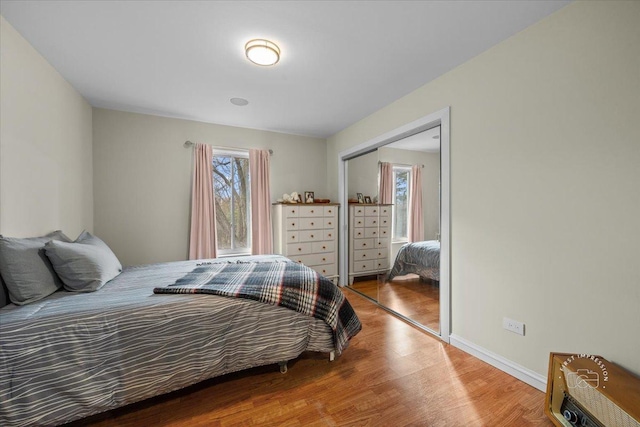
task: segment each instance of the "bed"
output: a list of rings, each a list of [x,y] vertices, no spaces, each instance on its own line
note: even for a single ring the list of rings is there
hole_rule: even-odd
[[[419,275],[421,278],[440,282],[440,242],[436,240],[408,243],[402,246],[397,255],[393,266],[388,276],[388,280],[392,280],[396,277],[412,273]]]
[[[126,268],[119,275],[95,292],[83,293],[58,291],[39,301],[20,306],[10,304],[0,309],[0,426],[58,425],[182,388],[209,378],[261,365],[284,363],[307,351],[341,354],[348,344],[348,339],[359,331],[361,326],[354,312],[348,320],[338,319],[347,330],[340,345],[336,346],[336,331],[324,321],[286,308],[252,300],[215,295],[199,295],[193,290],[178,290],[169,294],[153,293],[154,288],[160,291],[183,284],[184,278],[192,274],[203,261],[185,261]],[[207,260],[207,264],[258,263],[293,263],[279,255],[217,260]],[[343,304],[352,310],[345,298]]]

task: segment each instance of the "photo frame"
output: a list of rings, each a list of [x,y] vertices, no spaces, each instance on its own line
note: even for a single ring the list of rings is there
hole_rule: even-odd
[[[364,202],[363,194],[361,193],[357,193],[357,199],[359,204],[363,204]]]
[[[314,196],[314,192],[312,191],[305,191],[304,194],[304,203],[314,203],[315,198]]]
[[[364,203],[367,204],[372,204],[372,201],[370,196],[365,196],[364,199]]]

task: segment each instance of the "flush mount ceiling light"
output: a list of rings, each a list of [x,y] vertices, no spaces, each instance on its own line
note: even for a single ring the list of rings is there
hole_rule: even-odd
[[[245,52],[248,59],[255,64],[263,66],[268,66],[276,64],[280,58],[280,50],[278,46],[272,42],[264,39],[253,39],[246,43],[245,48]]]

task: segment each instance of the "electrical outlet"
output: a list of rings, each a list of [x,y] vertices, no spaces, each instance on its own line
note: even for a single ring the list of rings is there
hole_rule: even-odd
[[[503,328],[510,331],[520,335],[525,335],[524,324],[524,323],[511,319],[504,317],[503,320]]]

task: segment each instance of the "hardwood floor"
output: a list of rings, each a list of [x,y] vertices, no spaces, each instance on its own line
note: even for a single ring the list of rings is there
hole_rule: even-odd
[[[388,281],[377,279],[360,280],[353,283],[352,288],[378,301],[389,308],[437,332],[439,328],[440,307],[439,302],[439,285],[435,282],[428,280],[422,280],[418,275],[410,274],[405,276],[396,277],[393,281]]]
[[[354,292],[344,291],[363,323],[363,330],[352,340],[349,348],[332,363],[326,354],[306,353],[296,360],[289,362],[289,372],[281,374],[276,365],[257,368],[206,381],[183,390],[135,404],[71,424],[79,426],[288,426],[553,426],[543,413],[544,394],[530,386],[396,318]]]

